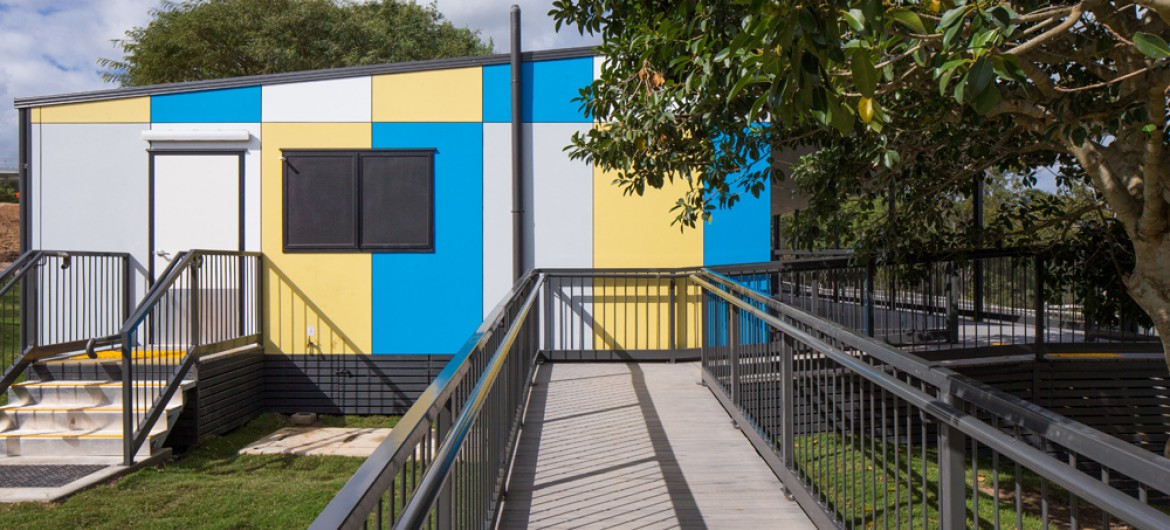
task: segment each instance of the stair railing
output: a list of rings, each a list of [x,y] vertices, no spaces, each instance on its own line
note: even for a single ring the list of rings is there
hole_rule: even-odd
[[[124,253],[33,250],[25,253],[0,274],[0,367],[5,368],[0,378],[0,394],[6,392],[34,362],[86,353],[115,346],[120,336],[119,330],[128,313],[132,298],[130,256]]]
[[[150,438],[151,432],[196,361],[204,355],[260,345],[262,340],[261,309],[262,258],[260,253],[193,250],[179,253],[121,328],[123,401],[124,417],[124,459],[127,466],[133,464],[136,454]]]

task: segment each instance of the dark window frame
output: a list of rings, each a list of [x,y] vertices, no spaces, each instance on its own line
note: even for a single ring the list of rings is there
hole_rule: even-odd
[[[282,149],[281,163],[282,219],[282,248],[285,253],[363,253],[386,252],[411,253],[431,253],[435,251],[435,160],[436,148],[414,148],[408,149],[392,148],[387,149]],[[362,158],[367,157],[415,157],[426,156],[429,162],[429,169],[426,180],[430,201],[428,206],[429,240],[424,244],[362,244],[363,228],[363,206],[362,202],[363,170]],[[354,243],[342,245],[314,245],[296,244],[289,246],[289,200],[288,157],[336,157],[349,155],[352,159],[350,178],[353,183],[353,207]]]

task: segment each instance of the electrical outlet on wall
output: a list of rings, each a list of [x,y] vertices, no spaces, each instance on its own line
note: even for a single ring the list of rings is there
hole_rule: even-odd
[[[311,338],[315,337],[316,333],[316,327],[314,326],[308,326],[307,329],[307,337]]]

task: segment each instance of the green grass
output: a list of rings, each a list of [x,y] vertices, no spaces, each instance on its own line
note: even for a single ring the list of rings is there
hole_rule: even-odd
[[[239,456],[238,449],[288,424],[277,414],[267,413],[228,435],[205,439],[203,443],[164,467],[141,470],[115,483],[88,490],[57,504],[26,503],[0,506],[0,528],[101,528],[118,529],[135,528],[164,529],[210,528],[305,528],[360,466],[364,459],[343,457]],[[320,423],[327,426],[368,427],[392,427],[397,421],[396,417],[347,417],[323,417]]]
[[[800,437],[795,440],[794,461],[819,488],[828,503],[849,526],[861,528],[894,528],[919,527],[925,519],[927,528],[939,528],[937,451],[926,449],[893,444],[878,445],[874,450],[858,446],[855,440],[843,441],[840,436],[826,434]],[[993,463],[989,458],[978,461],[980,528],[992,528],[997,497],[1001,528],[1016,528],[1015,466],[1005,458],[999,460],[998,491],[994,487]],[[1035,474],[1022,469],[1020,478],[1023,530],[1042,529],[1040,510],[1042,482]],[[1068,493],[1048,483],[1049,514],[1052,521],[1068,521]],[[967,514],[972,512],[972,465],[968,457],[965,463],[965,493]],[[1100,512],[1082,502],[1079,510],[1082,521],[1101,521]],[[968,515],[966,528],[975,528],[973,519]]]

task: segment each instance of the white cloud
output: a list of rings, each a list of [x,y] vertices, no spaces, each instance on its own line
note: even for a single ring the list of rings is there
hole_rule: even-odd
[[[511,2],[501,2],[497,0],[437,0],[437,7],[453,25],[479,29],[484,40],[491,38],[497,52],[504,53],[508,51],[510,46],[510,5],[520,5],[522,18],[521,33],[522,48],[526,50],[536,50],[593,45],[599,44],[601,39],[587,35],[582,36],[573,28],[564,28],[559,32],[555,32],[555,22],[547,13],[551,8],[552,0],[518,0]]]
[[[117,57],[118,53],[111,41],[122,36],[127,29],[147,23],[149,10],[158,4],[158,0],[102,0],[98,2],[87,0],[0,0],[0,159],[14,164],[17,156],[17,114],[11,104],[14,98],[94,90],[112,87],[101,80],[96,60],[100,57]]]
[[[121,37],[130,28],[144,25],[150,20],[149,11],[159,5],[159,0],[0,0],[0,165],[15,164],[17,156],[17,114],[11,105],[13,98],[51,95],[114,88],[101,80],[96,60],[102,57],[119,57],[119,52],[110,41]],[[520,4],[523,16],[522,43],[526,51],[597,44],[599,39],[579,35],[573,28],[555,32],[553,19],[547,16],[552,0],[520,0],[516,2],[500,2],[493,0],[438,0],[438,8],[453,24],[480,30],[483,38],[491,38],[498,53],[509,49],[509,14],[512,3]]]

